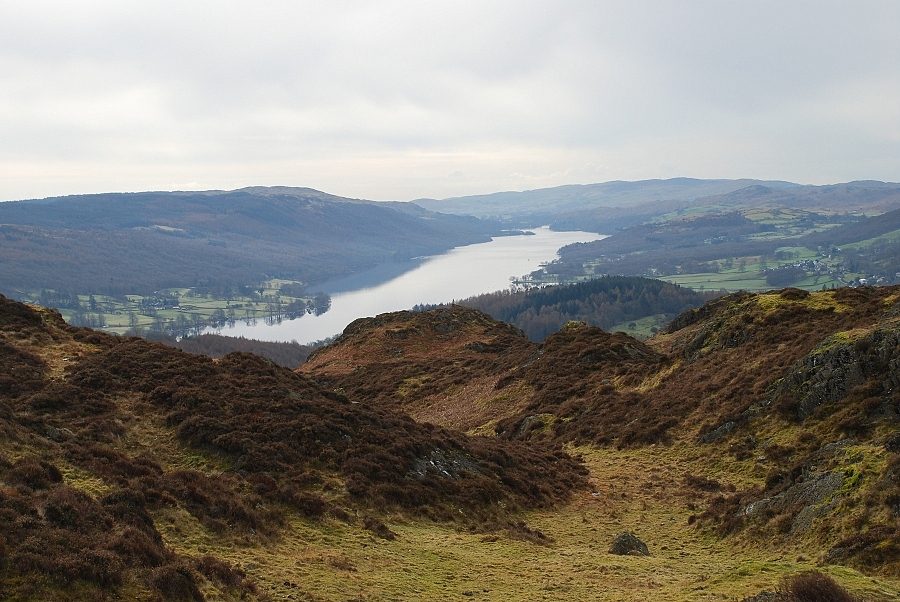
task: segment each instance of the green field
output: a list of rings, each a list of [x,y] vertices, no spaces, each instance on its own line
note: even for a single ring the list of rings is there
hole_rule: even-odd
[[[877,237],[848,244],[842,245],[843,248],[854,249],[863,249],[881,243],[895,243],[900,242],[900,230],[894,230],[894,231],[886,233]]]
[[[77,295],[81,308],[61,307],[59,311],[67,322],[77,325],[85,325],[118,334],[133,332],[183,332],[233,320],[280,319],[292,310],[311,308],[317,303],[315,295],[287,295],[282,287],[286,285],[303,286],[300,282],[287,280],[273,279],[258,285],[253,296],[235,295],[224,297],[200,293],[190,288],[176,288],[159,290],[154,296],[130,295],[115,297],[103,295]],[[30,291],[22,295],[25,300],[37,303],[41,301],[41,294],[37,291]]]
[[[767,283],[765,277],[759,272],[759,263],[752,264],[748,263],[744,270],[734,269],[717,272],[696,273],[665,276],[658,277],[666,281],[697,290],[715,291],[720,290],[735,292],[740,290],[753,291],[762,291],[774,288]],[[842,286],[842,282],[828,275],[811,275],[790,285],[795,287],[810,290],[819,290],[823,287]],[[768,265],[775,265],[779,262],[773,261]]]
[[[654,314],[656,315],[647,316],[634,321],[624,322],[615,325],[607,329],[611,332],[616,332],[620,331],[642,340],[649,338],[670,321],[670,317],[666,314]]]
[[[720,290],[735,292],[740,290],[753,291],[769,290],[774,286],[767,284],[763,269],[793,264],[798,261],[817,260],[830,267],[839,267],[840,260],[822,257],[815,250],[800,246],[786,246],[776,249],[774,257],[763,258],[756,256],[725,258],[712,262],[719,266],[719,272],[701,272],[659,276],[660,279],[697,290]],[[791,284],[795,287],[810,290],[819,290],[823,287],[844,286],[844,282],[830,275],[824,274],[811,274]],[[848,273],[847,277],[854,276]]]

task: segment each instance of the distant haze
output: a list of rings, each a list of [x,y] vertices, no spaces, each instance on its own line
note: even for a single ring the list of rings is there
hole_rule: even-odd
[[[717,0],[602,1],[314,2],[155,1],[104,0],[0,2],[0,200],[105,191],[229,189],[259,184],[308,186],[345,196],[381,199],[444,197],[580,183],[680,176],[775,179],[806,183],[826,183],[859,179],[900,180],[900,3],[894,0],[725,2]]]

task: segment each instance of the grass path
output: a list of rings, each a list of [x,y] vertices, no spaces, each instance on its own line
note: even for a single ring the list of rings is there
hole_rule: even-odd
[[[801,549],[773,546],[769,549],[735,538],[724,540],[688,524],[688,517],[704,504],[702,495],[679,485],[684,475],[705,465],[703,457],[683,454],[678,446],[622,451],[602,449],[581,450],[592,473],[593,491],[582,492],[562,509],[532,512],[526,518],[529,527],[542,531],[553,542],[543,545],[499,536],[462,532],[451,526],[397,519],[389,527],[399,535],[394,542],[375,538],[362,528],[330,520],[318,523],[295,518],[280,540],[265,545],[231,542],[223,546],[183,513],[159,516],[157,522],[167,541],[179,550],[195,555],[216,546],[216,553],[245,568],[275,600],[528,600],[673,601],[736,600],[775,586],[783,575],[816,568],[834,576],[841,584],[871,600],[894,600],[900,598],[900,582],[872,578],[841,566],[816,566],[815,556]],[[650,546],[651,557],[614,556],[607,552],[612,539],[625,529],[635,532]],[[720,478],[730,470],[726,465],[709,465],[706,474]],[[737,472],[740,486],[757,477]]]

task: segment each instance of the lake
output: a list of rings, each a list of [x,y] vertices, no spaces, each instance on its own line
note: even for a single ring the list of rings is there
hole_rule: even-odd
[[[209,328],[205,332],[270,341],[293,341],[307,343],[327,338],[340,333],[353,320],[386,312],[409,309],[415,305],[444,303],[508,288],[512,279],[537,270],[541,265],[557,258],[557,251],[565,245],[601,239],[606,236],[588,232],[557,232],[543,227],[531,230],[535,234],[497,237],[489,242],[458,247],[442,254],[404,263],[385,264],[368,271],[313,287],[332,295],[331,309],[320,315],[309,315],[275,324],[267,324],[261,319],[254,323],[236,322],[233,327]]]

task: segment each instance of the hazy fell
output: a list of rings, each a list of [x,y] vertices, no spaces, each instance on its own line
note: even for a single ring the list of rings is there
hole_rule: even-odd
[[[781,181],[675,178],[665,180],[619,181],[582,185],[573,185],[516,192],[505,192],[440,200],[424,199],[415,202],[431,210],[454,214],[496,218],[518,225],[550,224],[557,229],[582,229],[606,232],[656,219],[675,211],[704,207],[735,210],[744,208],[773,207],[841,211],[883,212],[900,206],[900,184],[876,181],[859,181],[828,185],[803,185]]]
[[[486,241],[500,229],[497,225],[469,217],[438,214],[409,203],[385,203],[343,198],[306,188],[256,187],[230,191],[118,193],[69,196],[36,200],[0,203],[0,255],[10,260],[0,264],[0,279],[4,291],[47,288],[112,293],[140,293],[168,287],[205,285],[212,288],[252,284],[270,277],[312,282],[363,269],[385,261],[438,253],[456,246]]]
[[[666,201],[689,201],[706,196],[724,194],[754,185],[763,185],[777,189],[788,189],[800,186],[789,182],[746,179],[713,179],[673,178],[636,181],[616,181],[579,185],[569,185],[516,192],[509,191],[444,199],[421,199],[414,202],[424,207],[436,211],[485,217],[517,218],[537,214],[558,215],[564,213],[592,208],[633,207],[651,202]]]

